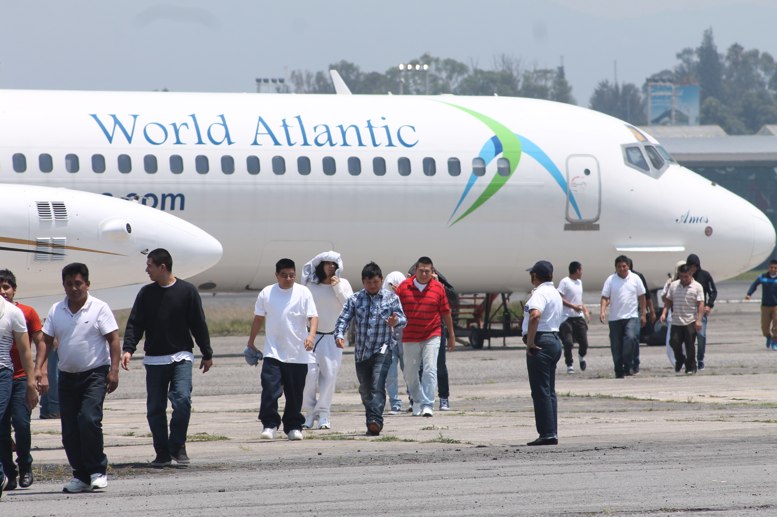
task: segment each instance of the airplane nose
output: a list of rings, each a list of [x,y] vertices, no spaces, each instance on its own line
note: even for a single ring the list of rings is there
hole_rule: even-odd
[[[176,225],[170,224],[165,238],[158,239],[159,246],[168,250],[174,258],[174,274],[183,278],[190,277],[202,272],[217,264],[223,255],[223,248],[220,242],[205,231],[194,225],[177,218]]]
[[[752,235],[753,241],[752,256],[750,262],[750,267],[756,267],[771,256],[774,250],[777,239],[774,227],[767,217],[758,209],[756,214],[752,215]]]

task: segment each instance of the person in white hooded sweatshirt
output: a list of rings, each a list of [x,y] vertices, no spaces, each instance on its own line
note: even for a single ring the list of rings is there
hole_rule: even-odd
[[[319,316],[318,326],[313,352],[317,363],[309,365],[303,396],[303,409],[306,413],[304,428],[331,429],[330,410],[338,372],[341,365],[343,350],[337,347],[334,337],[335,325],[346,301],[353,293],[350,283],[339,276],[344,268],[340,254],[334,251],[321,252],[303,266],[303,283],[312,293]]]

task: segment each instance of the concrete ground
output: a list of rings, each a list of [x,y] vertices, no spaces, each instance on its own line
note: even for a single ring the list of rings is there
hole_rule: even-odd
[[[715,515],[777,514],[777,388],[777,353],[766,349],[759,330],[759,304],[738,302],[747,286],[736,284],[721,296],[732,301],[718,304],[710,320],[706,370],[694,376],[675,375],[662,347],[641,347],[641,374],[622,380],[614,380],[606,327],[598,322],[598,309],[593,311],[587,371],[566,375],[562,360],[557,371],[560,445],[545,447],[526,447],[536,436],[523,347],[517,339],[493,340],[491,349],[475,351],[462,346],[448,356],[452,410],[427,419],[408,415],[387,416],[381,437],[365,437],[363,410],[358,395],[352,353],[347,350],[337,385],[330,430],[306,431],[302,442],[259,440],[259,370],[245,364],[241,354],[246,338],[215,338],[215,367],[206,375],[195,373],[194,407],[187,448],[193,464],[188,468],[150,469],[147,464],[154,456],[145,418],[144,375],[140,359],[134,359],[131,372],[122,372],[119,390],[106,398],[104,425],[106,452],[110,460],[109,487],[100,493],[67,495],[60,491],[70,475],[60,441],[58,421],[36,419],[33,424],[36,483],[29,489],[6,492],[0,502],[0,515],[106,515],[119,512],[134,515],[660,515],[693,513]]]

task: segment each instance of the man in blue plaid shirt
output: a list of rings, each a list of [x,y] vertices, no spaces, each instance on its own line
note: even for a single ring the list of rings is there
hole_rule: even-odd
[[[393,292],[382,289],[383,277],[380,267],[371,261],[362,269],[362,280],[364,288],[351,296],[347,301],[336,324],[335,337],[337,346],[342,348],[344,344],[344,334],[350,322],[355,319],[356,338],[355,349],[355,364],[361,398],[366,411],[367,435],[378,436],[383,428],[383,411],[386,397],[385,386],[387,374],[391,363],[392,351],[396,344],[395,330],[404,327],[407,322],[399,299]]]

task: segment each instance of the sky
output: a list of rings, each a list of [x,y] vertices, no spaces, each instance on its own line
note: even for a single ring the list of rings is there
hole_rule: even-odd
[[[345,59],[366,71],[382,72],[427,53],[491,70],[498,56],[509,55],[526,68],[556,67],[563,63],[577,103],[586,107],[597,84],[605,79],[642,85],[648,75],[676,65],[676,55],[682,48],[699,46],[704,30],[711,27],[720,53],[735,43],[777,56],[777,39],[774,35],[777,6],[775,0],[653,0],[644,3],[625,0],[396,0],[380,2],[365,0],[306,1],[224,0],[134,0],[130,2],[71,0],[4,1],[0,7],[0,88],[111,90],[152,90],[165,88],[175,91],[256,92],[255,77],[285,77],[293,70],[323,71],[332,63]]]

